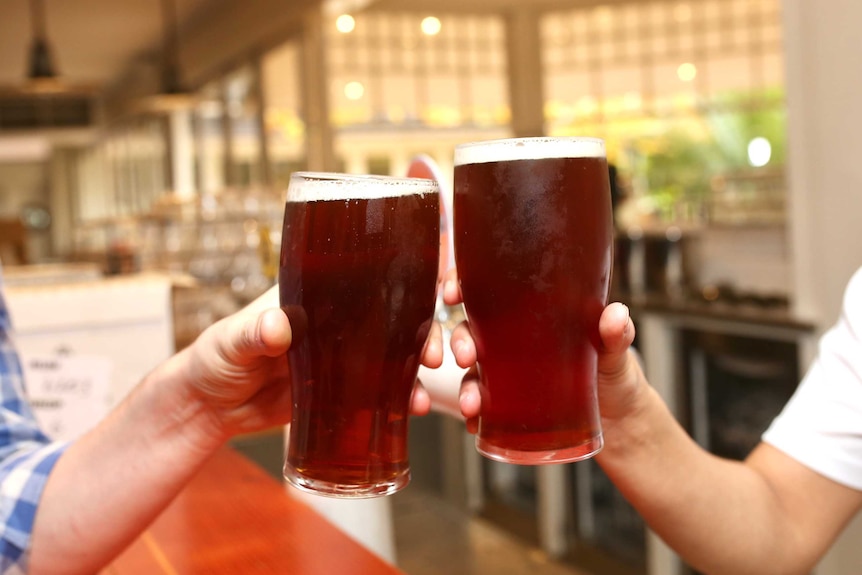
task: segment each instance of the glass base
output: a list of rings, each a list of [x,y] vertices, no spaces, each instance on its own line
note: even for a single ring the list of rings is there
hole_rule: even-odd
[[[485,441],[477,435],[476,442],[476,448],[480,454],[492,460],[500,462],[523,465],[537,465],[575,462],[591,458],[601,451],[603,447],[603,435],[599,434],[590,440],[577,446],[544,451],[523,451],[510,449],[491,444]]]
[[[411,478],[409,469],[391,480],[383,483],[358,485],[352,484],[341,484],[315,479],[305,476],[289,465],[285,464],[283,473],[286,480],[294,487],[305,492],[323,496],[347,499],[363,499],[387,496],[395,493],[408,485]]]

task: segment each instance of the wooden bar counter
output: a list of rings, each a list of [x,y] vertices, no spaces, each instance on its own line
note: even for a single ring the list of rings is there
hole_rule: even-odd
[[[289,496],[284,485],[253,463],[230,448],[224,448],[215,454],[172,503],[140,537],[112,564],[103,571],[101,575],[184,575],[188,574],[215,575],[281,574],[302,575],[403,575],[401,571],[382,560],[340,531],[303,503]]]

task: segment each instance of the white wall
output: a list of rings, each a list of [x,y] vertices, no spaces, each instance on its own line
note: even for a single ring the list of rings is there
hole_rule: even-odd
[[[862,67],[859,62],[862,46],[859,24],[862,20],[862,3],[857,0],[783,0],[784,33],[786,53],[789,135],[790,240],[794,264],[793,279],[798,311],[813,319],[822,330],[838,316],[844,285],[856,268],[862,265],[862,103]],[[825,558],[817,571],[817,575],[857,575],[862,572],[862,519],[857,519]]]
[[[694,263],[698,286],[728,284],[741,291],[762,295],[781,294],[793,297],[791,261],[785,228],[780,226],[760,226],[756,227],[706,227],[692,237],[692,257],[690,261]]]
[[[789,197],[791,217],[791,242],[794,264],[794,285],[798,298],[799,311],[822,325],[830,324],[838,315],[844,285],[856,268],[862,265],[862,104],[862,67],[859,62],[862,46],[859,25],[862,20],[862,4],[856,0],[783,0],[787,77],[789,136]]]

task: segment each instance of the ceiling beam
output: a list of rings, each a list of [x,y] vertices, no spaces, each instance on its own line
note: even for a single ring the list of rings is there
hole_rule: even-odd
[[[179,81],[185,89],[195,90],[208,81],[217,78],[302,31],[303,18],[309,10],[317,9],[322,0],[256,0],[252,3],[245,0],[212,0],[204,3],[181,24],[177,40]],[[104,94],[106,117],[116,118],[128,111],[130,102],[159,93],[162,89],[161,79],[162,46],[160,41],[129,64],[121,75],[108,85]]]
[[[316,9],[322,0],[256,0],[252,3],[245,0],[216,0],[204,5],[183,27],[180,37],[180,66],[183,78],[187,85],[196,86],[237,66],[251,57],[277,45],[301,31],[303,19],[308,10]]]

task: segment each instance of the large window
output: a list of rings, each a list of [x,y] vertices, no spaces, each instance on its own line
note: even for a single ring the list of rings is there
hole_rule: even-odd
[[[693,113],[724,107],[728,94],[745,94],[753,104],[772,105],[774,90],[783,87],[779,0],[700,0],[688,2],[654,2],[585,8],[547,14],[542,23],[548,100],[547,116],[553,131],[561,131],[577,124],[644,116],[663,117]]]
[[[327,38],[333,119],[336,126],[371,124],[422,125],[431,127],[490,126],[496,127],[506,125],[509,119],[505,79],[504,31],[500,18],[461,16],[430,16],[410,13],[368,12],[353,16],[340,14],[328,28]]]
[[[326,40],[331,121],[335,129],[335,149],[343,170],[350,172],[404,175],[412,157],[423,153],[436,160],[444,177],[451,178],[454,145],[464,141],[508,136],[510,117],[506,72],[504,25],[501,17],[407,12],[368,11],[357,14],[333,14],[327,24]]]
[[[264,164],[261,115],[261,102],[258,69],[251,64],[240,68],[227,76],[223,82],[225,107],[230,146],[230,161],[228,167],[228,181],[233,186],[246,189],[264,183],[267,177],[264,171]]]
[[[80,152],[78,161],[76,189],[80,191],[76,196],[74,210],[79,220],[84,221],[131,216],[148,211],[165,192],[167,183],[166,172],[165,124],[161,118],[144,117],[106,132],[103,138],[96,144]]]
[[[779,0],[695,0],[606,5],[549,13],[542,20],[543,53],[547,95],[545,112],[549,133],[563,135],[595,135],[607,139],[610,158],[630,174],[636,193],[649,198],[663,218],[726,221],[740,218],[777,221],[782,218],[785,135],[784,89]]]
[[[278,190],[286,189],[291,172],[305,169],[305,149],[306,127],[301,111],[301,99],[299,86],[302,79],[300,73],[300,50],[298,42],[290,41],[269,52],[263,57],[261,66],[264,97],[266,107],[264,111],[266,139],[273,185]]]
[[[200,192],[207,194],[213,194],[221,191],[225,188],[227,176],[227,146],[226,139],[227,127],[225,117],[225,105],[220,81],[216,81],[206,85],[199,91],[198,98],[194,111],[195,150],[197,184]]]

